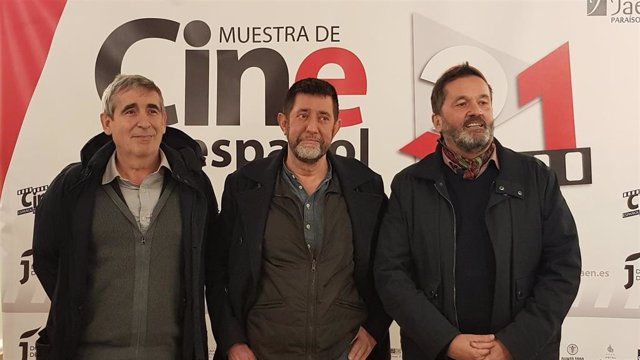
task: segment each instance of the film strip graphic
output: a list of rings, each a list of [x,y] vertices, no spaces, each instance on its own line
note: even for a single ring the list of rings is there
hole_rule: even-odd
[[[622,197],[627,199],[627,206],[630,211],[625,212],[622,214],[622,218],[628,218],[628,217],[640,215],[640,206],[636,199],[640,194],[640,189],[631,190],[623,193]]]
[[[560,186],[569,185],[592,184],[592,178],[591,153],[591,148],[575,148],[571,149],[545,150],[522,152],[523,153],[533,156],[547,163],[543,157],[546,156],[548,160],[548,166],[555,171],[558,177],[558,181]],[[570,156],[579,156],[580,160],[580,171],[582,176],[580,178],[568,177],[568,160]],[[576,171],[571,171],[572,176]]]
[[[17,190],[17,196],[21,197],[21,203],[23,208],[17,211],[17,215],[23,215],[29,213],[34,213],[39,201],[44,194],[49,185],[42,185],[44,186],[29,187]]]

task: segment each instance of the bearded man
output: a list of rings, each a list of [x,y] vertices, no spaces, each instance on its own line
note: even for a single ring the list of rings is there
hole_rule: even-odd
[[[560,191],[556,174],[540,161],[503,147],[493,136],[492,90],[481,72],[465,63],[449,69],[437,80],[431,96],[433,126],[442,134],[436,151],[400,172],[393,180],[389,207],[381,227],[375,267],[376,286],[387,311],[400,326],[403,360],[424,359],[490,360],[523,359],[558,359],[562,323],[577,293],[580,280],[581,259],[575,222]]]
[[[387,202],[381,177],[359,161],[338,156],[328,151],[333,138],[340,128],[337,91],[327,82],[312,77],[295,83],[288,91],[282,113],[278,113],[278,122],[288,142],[287,147],[264,159],[255,160],[227,177],[222,200],[221,227],[223,234],[214,253],[221,258],[213,262],[207,299],[217,348],[214,359],[244,360],[297,359],[345,360],[390,359],[388,328],[391,320],[384,311],[373,285],[373,258],[380,220]]]

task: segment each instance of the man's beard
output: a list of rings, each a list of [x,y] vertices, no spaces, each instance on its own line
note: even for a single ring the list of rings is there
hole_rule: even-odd
[[[318,142],[313,144],[314,145],[309,144],[301,145],[302,139],[299,137],[295,142],[292,147],[294,155],[296,158],[303,162],[311,164],[316,163],[320,159],[326,154],[328,150],[328,146],[326,146],[324,141],[322,138],[318,139],[317,138]]]
[[[445,118],[444,124],[447,124],[441,131],[442,135],[454,143],[459,148],[467,152],[476,152],[484,149],[493,141],[493,129],[494,131],[493,123],[488,123],[481,117],[477,116],[473,116],[466,119],[462,128],[455,128],[449,125]],[[484,123],[484,131],[479,134],[471,133],[465,130],[465,126],[472,122],[480,122]]]

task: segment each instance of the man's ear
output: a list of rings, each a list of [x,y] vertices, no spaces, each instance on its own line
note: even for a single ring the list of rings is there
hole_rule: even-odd
[[[442,120],[441,116],[435,113],[433,113],[432,116],[432,121],[434,129],[438,131],[439,132],[441,132],[442,124]]]
[[[337,133],[341,127],[341,120],[339,117],[334,123],[332,131],[332,140]]]
[[[280,112],[277,116],[277,119],[279,126],[283,132],[285,136],[288,135],[288,120],[286,115],[285,114]]]
[[[165,112],[163,108],[162,114],[163,124],[163,129],[162,134],[164,134],[166,133],[167,121],[167,117],[166,110]]]
[[[105,113],[104,112],[100,114],[100,120],[103,130],[106,135],[111,135],[112,131],[111,130],[110,125],[113,120],[113,118]]]

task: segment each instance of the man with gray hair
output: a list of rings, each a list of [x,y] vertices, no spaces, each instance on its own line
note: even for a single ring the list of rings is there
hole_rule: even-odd
[[[217,204],[210,181],[202,170],[203,156],[199,144],[180,130],[166,127],[166,114],[160,89],[150,80],[138,75],[118,75],[103,93],[103,112],[100,116],[103,132],[90,140],[81,150],[81,162],[68,165],[50,185],[36,212],[33,243],[34,269],[51,301],[49,316],[36,344],[38,359],[152,359],[157,360],[206,359],[208,353],[204,311],[204,257],[217,213]]]

